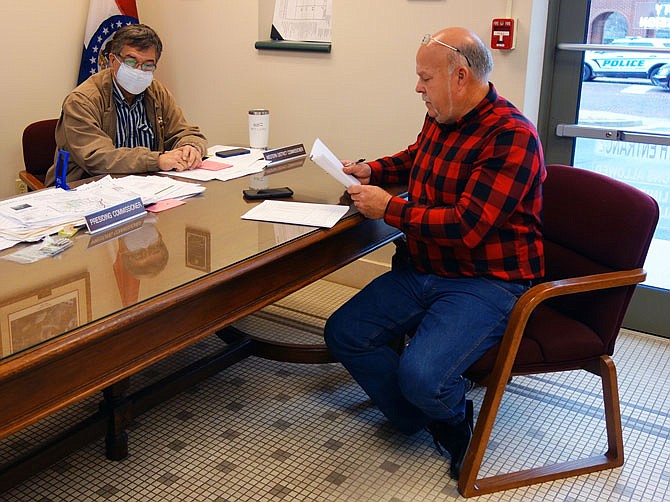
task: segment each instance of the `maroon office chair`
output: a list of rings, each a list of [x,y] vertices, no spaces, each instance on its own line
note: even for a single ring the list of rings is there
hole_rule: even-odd
[[[55,134],[55,130],[58,119],[47,119],[29,124],[23,131],[22,140],[23,154],[25,170],[19,172],[19,176],[26,184],[29,190],[38,190],[45,187],[44,183],[46,174],[49,168],[53,164],[56,150]]]
[[[486,392],[469,449],[465,458],[458,485],[461,494],[469,497],[616,467],[623,465],[623,443],[616,371],[611,355],[627,308],[636,285],[644,280],[646,275],[642,267],[658,220],[659,210],[655,200],[635,188],[597,173],[561,165],[549,165],[547,178],[543,188],[544,200],[543,216],[546,259],[546,278],[523,294],[514,308],[502,342],[487,353],[469,369],[466,375],[486,386]],[[572,370],[582,369],[600,376],[602,381],[608,449],[601,455],[477,479],[485,451],[506,386],[511,376]]]

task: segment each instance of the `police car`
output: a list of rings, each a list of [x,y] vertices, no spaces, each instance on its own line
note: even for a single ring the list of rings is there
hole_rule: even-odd
[[[651,77],[652,83],[656,86],[662,87],[667,90],[670,90],[670,63],[665,65],[661,66],[659,70]]]
[[[619,77],[652,78],[662,65],[670,63],[670,53],[653,52],[611,51],[585,51],[582,77],[583,81],[588,81],[598,77]],[[612,40],[610,45],[617,46],[667,48],[670,52],[670,39],[633,37]]]

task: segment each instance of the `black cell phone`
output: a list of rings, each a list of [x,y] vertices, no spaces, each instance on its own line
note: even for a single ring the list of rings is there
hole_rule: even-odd
[[[215,155],[219,157],[225,158],[233,156],[241,155],[250,153],[250,149],[240,148],[234,148],[232,149],[224,150],[215,152]]]
[[[247,189],[243,190],[243,194],[246,199],[254,200],[257,199],[261,199],[284,198],[293,196],[293,191],[287,187],[282,187],[280,188],[254,189]]]

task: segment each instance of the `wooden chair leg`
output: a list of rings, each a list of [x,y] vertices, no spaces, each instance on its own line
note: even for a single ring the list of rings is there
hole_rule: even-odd
[[[606,455],[612,462],[614,467],[622,466],[624,462],[622,426],[621,419],[617,377],[615,365],[609,356],[602,356],[600,359],[600,375],[602,380],[603,394],[608,442],[608,450]]]
[[[506,385],[492,380],[488,380],[486,385],[487,389],[476,423],[470,445],[462,467],[458,485],[459,492],[465,497],[469,497],[479,495],[479,489],[476,483],[478,475],[502,399]],[[507,381],[506,377],[503,381]]]
[[[623,442],[616,370],[613,362],[609,356],[602,356],[584,369],[599,375],[602,381],[605,416],[608,440],[608,450],[605,454],[544,466],[478,479],[477,477],[503,395],[505,386],[488,387],[475,429],[469,450],[465,458],[458,485],[459,492],[466,497],[476,496],[538,483],[620,467],[624,463]]]

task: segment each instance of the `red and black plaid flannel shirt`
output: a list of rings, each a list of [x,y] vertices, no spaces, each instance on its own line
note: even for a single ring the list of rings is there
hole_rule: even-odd
[[[541,185],[546,175],[541,144],[534,126],[510,102],[499,96],[492,84],[487,96],[478,106],[453,124],[443,125],[427,116],[416,142],[400,153],[371,162],[373,184],[408,183],[408,200],[394,196],[387,207],[383,220],[405,233],[412,261],[418,270],[447,277],[486,276],[507,280],[535,279],[544,274],[544,258],[541,228],[542,192]]]

